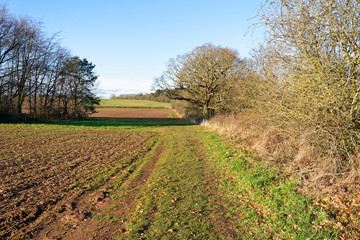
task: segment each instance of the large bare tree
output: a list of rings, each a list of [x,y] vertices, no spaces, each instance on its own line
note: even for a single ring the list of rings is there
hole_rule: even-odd
[[[234,50],[210,44],[206,44],[196,48],[187,54],[181,55],[174,59],[170,59],[166,70],[162,76],[156,80],[156,85],[165,91],[168,97],[172,99],[183,100],[189,102],[200,109],[205,119],[210,117],[226,97],[226,93],[231,87],[231,82],[235,79],[239,63],[238,53]]]

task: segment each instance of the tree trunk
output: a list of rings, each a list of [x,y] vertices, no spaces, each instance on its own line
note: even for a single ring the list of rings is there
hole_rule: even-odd
[[[210,118],[209,111],[209,106],[208,105],[210,104],[206,103],[205,103],[203,107],[203,115],[205,120],[208,120]]]

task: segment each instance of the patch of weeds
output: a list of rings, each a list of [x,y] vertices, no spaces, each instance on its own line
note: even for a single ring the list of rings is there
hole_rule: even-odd
[[[100,214],[101,215],[96,215],[92,218],[97,219],[103,219],[110,220],[110,223],[116,222],[121,220],[121,218],[115,216]]]
[[[122,206],[120,204],[116,204],[114,205],[109,208],[110,210],[114,210],[119,208]]]
[[[111,197],[115,200],[123,198],[129,196],[125,194],[121,194],[119,195],[114,195]]]

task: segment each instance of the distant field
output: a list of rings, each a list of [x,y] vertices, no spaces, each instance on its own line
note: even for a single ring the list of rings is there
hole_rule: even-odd
[[[118,99],[101,99],[100,104],[101,105],[96,107],[99,108],[143,108],[170,109],[172,104],[168,103],[158,102],[146,100],[138,100]]]
[[[97,109],[97,113],[91,115],[90,117],[101,118],[119,118],[126,119],[130,118],[147,119],[153,118],[151,119],[172,118],[178,118],[178,116],[170,109],[150,108],[146,109],[136,108],[99,108],[101,109]]]

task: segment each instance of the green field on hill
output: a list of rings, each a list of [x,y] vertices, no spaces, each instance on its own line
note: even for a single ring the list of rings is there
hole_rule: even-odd
[[[100,104],[97,108],[147,108],[164,109],[168,109],[172,108],[170,103],[159,102],[147,100],[142,100],[122,99],[101,99]]]

